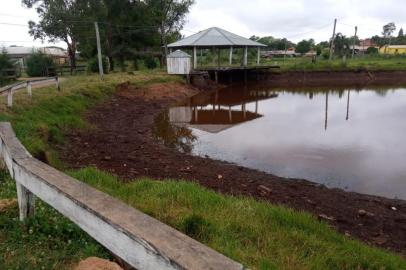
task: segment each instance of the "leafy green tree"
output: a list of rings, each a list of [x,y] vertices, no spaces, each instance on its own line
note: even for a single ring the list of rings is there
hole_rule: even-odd
[[[83,18],[82,9],[81,11],[80,1],[76,0],[22,0],[23,6],[30,8],[35,8],[40,18],[39,22],[29,21],[29,33],[36,39],[44,40],[47,39],[51,42],[62,41],[66,43],[71,67],[71,73],[76,67],[76,58],[77,38],[83,27],[80,22]]]
[[[185,22],[185,18],[190,8],[194,4],[194,0],[145,0],[146,3],[150,11],[150,15],[158,29],[160,36],[160,44],[162,47],[162,51],[165,59],[168,52],[168,37],[172,34],[178,32],[182,29]]]
[[[50,69],[54,69],[55,65],[51,57],[48,56],[41,52],[33,52],[27,59],[26,63],[27,65],[26,72],[28,76],[32,77],[47,76],[48,74],[48,70]]]
[[[400,38],[404,37],[404,31],[402,27],[399,31],[398,36],[398,38]]]
[[[293,47],[296,45],[294,43],[290,41],[285,38],[281,39],[275,38],[271,36],[267,36],[265,37],[259,38],[257,41],[266,45],[267,45],[268,49],[273,50],[285,50],[289,48]]]
[[[11,59],[7,53],[6,49],[4,48],[2,48],[2,50],[0,54],[0,71],[4,69],[9,69],[14,68],[14,64]]]
[[[395,23],[391,22],[383,26],[383,30],[382,35],[383,33],[384,38],[388,39],[388,44],[391,45],[393,31],[394,33],[396,29],[396,27]]]
[[[337,33],[335,38],[334,41],[334,53],[339,56],[341,57],[350,53],[350,49],[353,43],[351,38],[347,38],[346,36],[341,33]]]
[[[312,39],[308,39],[310,40],[303,40],[298,43],[295,50],[297,53],[304,54],[310,51],[314,45],[314,40]]]

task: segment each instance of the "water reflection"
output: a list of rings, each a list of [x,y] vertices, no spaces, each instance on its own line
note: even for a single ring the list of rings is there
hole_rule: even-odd
[[[167,115],[167,125],[194,131],[189,135],[197,136],[190,143],[190,151],[196,155],[207,155],[213,158],[225,160],[249,167],[287,177],[310,179],[331,187],[337,187],[365,193],[406,199],[406,144],[404,138],[406,131],[406,89],[296,89],[292,90],[280,89],[265,90],[260,84],[247,87],[231,88],[216,92],[202,93],[170,109]]]
[[[153,135],[157,138],[161,140],[165,145],[171,148],[175,148],[180,151],[186,153],[190,153],[193,147],[193,143],[197,140],[197,136],[193,135],[192,130],[185,127],[180,126],[172,125],[169,119],[169,115],[167,113],[163,113],[158,115],[155,119],[155,125],[153,131]]]

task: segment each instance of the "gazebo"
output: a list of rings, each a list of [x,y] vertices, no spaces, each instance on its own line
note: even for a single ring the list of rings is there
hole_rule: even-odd
[[[266,47],[266,45],[257,42],[240,36],[217,27],[213,27],[195,34],[173,43],[169,44],[168,47],[172,52],[172,49],[193,49],[193,69],[197,69],[198,61],[197,50],[200,49],[217,49],[218,54],[217,58],[218,62],[218,67],[220,67],[220,49],[225,49],[229,50],[229,65],[233,66],[233,50],[237,48],[242,48],[244,51],[242,65],[243,69],[248,67],[248,48],[257,48],[257,65],[260,65],[261,47]]]

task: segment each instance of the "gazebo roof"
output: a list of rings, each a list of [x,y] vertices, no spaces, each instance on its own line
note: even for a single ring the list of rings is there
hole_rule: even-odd
[[[259,43],[224,30],[217,27],[213,27],[206,30],[200,31],[200,32],[168,45],[169,48],[190,47],[212,47],[214,46],[219,47],[223,46],[246,47],[266,47],[266,45]]]

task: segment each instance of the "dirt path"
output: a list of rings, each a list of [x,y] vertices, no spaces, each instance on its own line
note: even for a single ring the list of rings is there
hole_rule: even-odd
[[[128,85],[122,85],[113,98],[88,112],[88,121],[94,125],[95,129],[89,132],[71,132],[69,144],[62,149],[62,155],[66,162],[74,168],[78,168],[91,165],[116,174],[128,180],[143,176],[159,179],[183,179],[197,182],[206,187],[228,194],[241,194],[307,211],[328,222],[346,235],[358,238],[370,244],[399,252],[406,256],[406,202],[353,193],[335,189],[328,189],[323,186],[302,180],[281,178],[273,175],[245,168],[224,162],[183,154],[162,144],[154,138],[152,133],[155,117],[172,103],[198,92],[183,85],[169,84],[171,85],[156,85],[147,89],[135,89]]]

